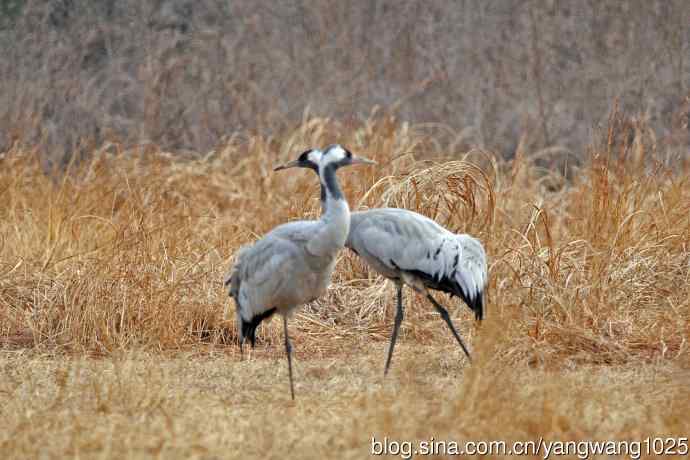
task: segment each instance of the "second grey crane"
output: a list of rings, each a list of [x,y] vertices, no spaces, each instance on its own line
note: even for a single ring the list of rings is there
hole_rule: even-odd
[[[340,145],[333,145],[326,148],[324,152],[318,151],[319,164],[318,173],[324,191],[325,209],[320,219],[315,221],[295,221],[278,226],[252,245],[243,246],[237,253],[235,263],[225,278],[224,283],[236,305],[236,318],[241,350],[244,341],[248,338],[253,348],[255,341],[255,330],[262,321],[277,313],[282,315],[291,394],[294,400],[294,388],[292,374],[291,351],[286,318],[294,309],[317,298],[324,293],[329,283],[338,251],[343,247],[349,232],[350,218],[349,206],[342,193],[336,175],[337,169],[343,166],[375,162],[354,155]]]
[[[454,326],[447,311],[431,294],[428,290],[438,290],[461,298],[474,313],[477,320],[482,320],[484,312],[483,297],[488,275],[485,251],[480,241],[466,234],[454,234],[426,216],[408,210],[395,208],[380,208],[351,213],[350,229],[345,245],[362,258],[376,271],[396,284],[397,290],[397,308],[384,373],[388,372],[400,325],[403,319],[402,288],[406,284],[416,291],[424,294],[440,315],[467,356],[471,360],[467,347]],[[318,172],[322,158],[319,150],[304,152],[297,160],[288,163],[283,167],[299,167],[311,169]],[[322,184],[321,193],[322,211],[330,206]]]

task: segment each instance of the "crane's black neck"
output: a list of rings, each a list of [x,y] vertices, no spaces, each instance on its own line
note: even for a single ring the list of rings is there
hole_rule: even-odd
[[[320,179],[320,200],[322,213],[326,213],[326,207],[327,195],[326,188],[323,182]],[[312,163],[307,167],[315,172],[318,177],[319,175],[319,170],[318,166]]]
[[[336,176],[337,164],[334,163],[324,166],[320,174],[321,188],[321,194],[322,200],[329,198],[333,200],[341,200],[345,198],[340,187]]]
[[[321,182],[320,191],[320,199],[321,203],[322,211],[325,211],[327,198],[325,186]]]

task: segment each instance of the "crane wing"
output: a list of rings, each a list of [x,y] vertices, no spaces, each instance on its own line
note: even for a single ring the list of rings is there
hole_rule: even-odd
[[[348,245],[378,271],[390,278],[400,277],[398,272],[402,271],[420,278],[428,287],[440,290],[462,297],[480,319],[483,315],[483,306],[482,295],[486,282],[486,256],[481,243],[468,235],[457,235],[443,228],[432,220],[414,212],[397,209],[377,209],[353,214],[350,234]]]
[[[241,247],[237,252],[235,263],[224,279],[229,295],[235,299],[243,318],[248,320],[270,308],[280,305],[289,301],[294,292],[299,290],[302,280],[296,272],[331,273],[333,260],[329,258],[319,257],[309,254],[306,247],[314,230],[313,222],[293,222],[277,227],[255,243]]]

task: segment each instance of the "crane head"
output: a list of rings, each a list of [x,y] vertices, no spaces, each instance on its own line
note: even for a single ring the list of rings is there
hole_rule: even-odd
[[[372,160],[354,155],[350,151],[338,144],[329,146],[323,151],[316,149],[312,149],[302,152],[297,159],[278,166],[273,169],[276,171],[296,167],[311,169],[318,173],[320,164],[334,164],[337,168],[348,165],[361,164],[377,164]]]
[[[296,167],[312,169],[318,173],[319,163],[323,154],[319,149],[310,149],[301,153],[298,159],[294,160],[278,166],[274,168],[274,172],[275,171]]]
[[[376,162],[372,160],[354,155],[347,149],[338,144],[334,144],[325,148],[321,157],[320,166],[325,167],[332,164],[337,168],[348,165],[363,164],[376,164]]]

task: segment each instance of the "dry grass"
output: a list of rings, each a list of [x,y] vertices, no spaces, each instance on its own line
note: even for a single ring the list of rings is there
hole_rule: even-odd
[[[477,145],[508,157],[513,154],[521,134],[530,151],[556,146],[580,161],[592,127],[604,123],[611,99],[619,98],[624,109],[654,127],[660,150],[677,150],[690,144],[687,120],[690,103],[690,3],[685,0],[654,0],[614,2],[578,1],[495,1],[430,2],[423,0],[293,0],[278,2],[267,0],[154,0],[0,0],[0,150],[19,142],[41,146],[48,160],[59,163],[76,154],[87,156],[94,145],[113,140],[129,145],[151,142],[171,151],[208,151],[237,130],[254,130],[268,136],[299,124],[304,114],[357,118],[375,109],[415,123],[434,122],[426,127],[437,138],[469,148]]]
[[[614,113],[606,131],[591,149],[590,161],[569,179],[534,166],[535,156],[521,150],[509,164],[484,151],[457,152],[426,137],[415,127],[380,119],[346,126],[326,119],[307,119],[296,131],[274,138],[238,136],[204,157],[183,159],[157,151],[121,151],[109,145],[60,177],[47,175],[32,152],[8,151],[0,158],[0,329],[0,421],[0,451],[15,459],[37,456],[208,458],[284,457],[287,451],[304,458],[367,456],[371,436],[449,439],[642,439],[645,435],[687,435],[690,316],[690,163],[663,166],[645,130]],[[328,295],[303,310],[291,322],[296,361],[297,402],[290,403],[278,321],[260,329],[259,344],[250,361],[239,362],[233,325],[222,319],[228,301],[220,283],[237,247],[285,221],[319,214],[318,186],[311,172],[273,173],[270,167],[309,146],[340,142],[381,165],[342,171],[340,177],[352,207],[401,206],[422,212],[454,230],[472,233],[484,241],[490,260],[487,319],[479,328],[460,304],[443,297],[476,353],[476,363],[469,367],[439,319],[423,301],[408,293],[406,317],[390,380],[381,379],[383,360],[392,318],[394,290],[350,254],[343,252]]]
[[[522,365],[498,370],[482,364],[464,370],[457,364],[457,351],[450,342],[442,346],[421,346],[407,341],[397,351],[395,367],[384,382],[381,374],[383,346],[374,346],[359,356],[298,360],[298,401],[290,402],[284,363],[263,359],[241,362],[216,354],[184,354],[162,361],[158,355],[132,353],[109,360],[58,360],[9,354],[3,357],[4,375],[0,388],[3,429],[0,433],[0,447],[6,458],[59,457],[110,458],[367,458],[372,437],[417,440],[535,440],[541,435],[551,440],[608,439],[643,439],[647,436],[687,436],[687,373],[662,365],[615,367],[585,367],[557,372],[527,369]],[[438,351],[449,353],[439,359]]]

